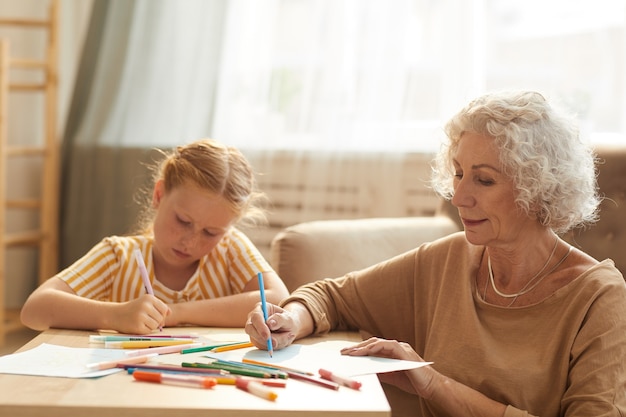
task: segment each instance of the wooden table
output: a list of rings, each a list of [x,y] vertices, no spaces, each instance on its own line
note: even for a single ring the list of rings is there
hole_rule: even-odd
[[[167,385],[136,382],[124,371],[115,374],[95,379],[82,379],[47,377],[0,374],[0,416],[13,417],[39,416],[54,417],[109,417],[190,417],[194,416],[211,417],[315,416],[336,417],[363,416],[379,417],[391,415],[390,408],[376,375],[369,375],[357,378],[364,384],[359,391],[342,387],[337,391],[289,378],[286,388],[277,388],[278,397],[275,402],[262,399],[228,385],[220,385],[208,390]],[[50,330],[40,334],[19,350],[21,351],[46,343],[73,347],[88,347],[89,335],[94,332],[67,330]],[[359,340],[357,333],[335,332],[326,336],[303,339],[297,343],[308,344],[326,340]],[[233,332],[241,335],[243,329],[226,329],[186,328],[177,330],[205,335]],[[191,354],[187,354],[184,359],[190,359]]]

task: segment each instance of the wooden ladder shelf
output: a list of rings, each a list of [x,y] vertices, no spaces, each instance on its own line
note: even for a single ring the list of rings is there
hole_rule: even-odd
[[[58,0],[50,0],[47,19],[7,18],[0,17],[0,27],[8,26],[28,30],[44,31],[47,41],[44,59],[14,58],[8,40],[0,38],[0,346],[4,345],[6,333],[21,327],[18,315],[6,309],[6,286],[7,278],[17,279],[14,277],[7,277],[7,249],[18,246],[28,246],[38,248],[38,283],[42,282],[56,273],[58,268],[58,204],[60,147],[57,135],[57,48]],[[14,94],[42,94],[44,98],[42,115],[43,137],[35,140],[36,145],[20,145],[21,138],[9,138],[9,121],[10,96]],[[16,157],[32,157],[41,159],[41,187],[40,196],[32,199],[11,199],[7,191],[12,183],[7,168],[10,159]],[[36,230],[31,230],[7,233],[7,210],[38,211],[39,224]],[[27,83],[10,81],[13,71],[41,71],[43,82]]]

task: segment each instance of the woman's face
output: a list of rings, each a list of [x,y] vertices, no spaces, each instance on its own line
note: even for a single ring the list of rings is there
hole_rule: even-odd
[[[453,161],[455,169],[454,190],[452,204],[456,206],[464,226],[466,237],[471,244],[501,246],[514,241],[522,234],[535,230],[539,223],[519,209],[515,202],[516,193],[512,179],[503,174],[499,158],[499,153],[492,138],[480,134],[470,133],[465,133],[460,140],[456,155]]]
[[[223,197],[206,191],[192,183],[187,183],[176,187],[170,191],[166,191],[163,182],[159,181],[155,186],[153,197],[153,205],[156,210],[156,214],[154,222],[154,243],[155,257],[173,267],[188,267],[207,254],[216,246],[235,221],[236,217]]]

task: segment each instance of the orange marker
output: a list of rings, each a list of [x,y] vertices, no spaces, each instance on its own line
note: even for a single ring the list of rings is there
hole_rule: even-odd
[[[237,388],[241,389],[259,397],[268,400],[273,401],[277,398],[277,394],[271,390],[259,383],[248,379],[241,378],[237,378],[235,384]]]
[[[150,382],[175,385],[190,386],[202,388],[211,388],[217,384],[216,378],[212,377],[166,373],[135,370],[132,375],[136,380]]]
[[[339,375],[334,374],[330,371],[323,369],[319,369],[319,373],[322,378],[356,390],[360,389],[362,383]]]

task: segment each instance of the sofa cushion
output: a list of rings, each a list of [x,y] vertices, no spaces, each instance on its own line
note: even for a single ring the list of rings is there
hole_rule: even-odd
[[[271,243],[270,261],[275,270],[284,281],[290,292],[303,284],[324,278],[341,276],[348,272],[364,268],[414,248],[425,242],[434,240],[459,230],[455,222],[446,216],[427,217],[379,218],[313,221],[302,223],[289,227],[278,233]]]

